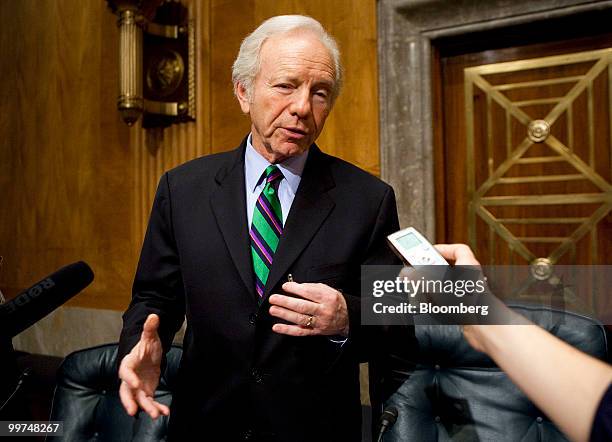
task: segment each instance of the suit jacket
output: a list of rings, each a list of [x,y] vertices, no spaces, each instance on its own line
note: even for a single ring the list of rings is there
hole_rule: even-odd
[[[300,183],[286,221],[265,289],[265,300],[272,293],[279,293],[290,272],[296,282],[321,282],[343,291],[349,310],[350,335],[347,343],[341,345],[324,336],[308,337],[291,337],[273,333],[270,327],[279,320],[269,315],[267,300],[259,306],[254,283],[246,214],[244,164],[245,139],[237,150],[196,159],[167,172],[159,183],[133,287],[133,299],[126,313],[120,342],[119,361],[138,342],[144,321],[149,313],[157,313],[161,319],[160,336],[166,350],[186,314],[187,324],[178,385],[173,394],[169,435],[177,439],[198,437],[202,440],[359,441],[361,416],[358,361],[367,358],[372,348],[378,348],[379,329],[360,326],[360,266],[366,264],[399,264],[398,260],[387,247],[385,237],[399,228],[394,194],[391,187],[353,165],[323,153],[313,144]]]

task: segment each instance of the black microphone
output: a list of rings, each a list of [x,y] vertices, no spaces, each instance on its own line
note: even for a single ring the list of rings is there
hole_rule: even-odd
[[[42,280],[4,304],[0,304],[0,337],[14,337],[56,309],[85,288],[93,281],[94,275],[91,269],[85,262],[80,261],[64,267]]]
[[[393,406],[388,406],[383,412],[380,418],[379,423],[380,427],[379,434],[377,440],[378,442],[382,441],[383,434],[394,425],[398,416],[398,412],[397,408]]]

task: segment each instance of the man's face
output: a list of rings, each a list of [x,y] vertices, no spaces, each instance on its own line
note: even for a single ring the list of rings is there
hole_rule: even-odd
[[[261,49],[260,58],[260,69],[255,79],[252,94],[250,100],[241,84],[237,86],[237,94],[242,110],[250,115],[253,147],[271,163],[276,163],[307,150],[320,134],[332,105],[332,91],[335,80],[335,70],[333,61],[329,52],[316,36],[308,31],[295,31],[290,33],[278,35],[266,40]]]

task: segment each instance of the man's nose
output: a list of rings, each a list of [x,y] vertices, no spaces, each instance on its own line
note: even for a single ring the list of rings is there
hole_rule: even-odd
[[[312,108],[311,103],[311,97],[310,92],[307,88],[297,90],[293,97],[291,104],[290,109],[291,114],[299,117],[300,118],[305,118],[309,116]]]

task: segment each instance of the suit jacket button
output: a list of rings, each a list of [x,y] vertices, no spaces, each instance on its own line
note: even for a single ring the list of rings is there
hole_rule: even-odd
[[[257,314],[253,313],[252,312],[249,316],[249,322],[251,325],[255,325],[257,320]]]

